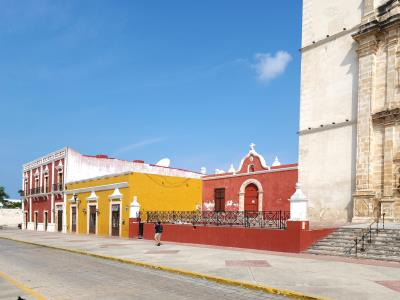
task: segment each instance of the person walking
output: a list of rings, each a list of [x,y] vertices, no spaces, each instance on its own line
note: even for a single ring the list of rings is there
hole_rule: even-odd
[[[155,234],[154,238],[156,242],[156,246],[160,246],[161,244],[161,236],[163,231],[163,227],[160,221],[157,221],[157,222],[155,226]]]

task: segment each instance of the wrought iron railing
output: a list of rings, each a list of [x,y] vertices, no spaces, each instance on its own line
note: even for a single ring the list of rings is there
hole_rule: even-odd
[[[204,225],[227,226],[257,227],[264,228],[271,228],[286,229],[287,225],[287,221],[290,217],[290,211],[218,211],[220,212],[213,211],[148,211],[141,214],[141,219],[147,223],[151,223],[159,221],[163,223],[182,224]]]
[[[378,236],[379,232],[380,228],[379,230],[380,217],[377,217],[374,221],[369,224],[366,228],[362,229],[360,236],[355,236],[354,239],[354,243],[350,248],[346,250],[346,255],[351,255],[353,252],[355,256],[357,256],[359,251],[361,252],[365,252],[366,250],[366,246],[372,244],[373,242],[374,235]],[[382,229],[380,230],[384,230],[385,222],[385,213],[383,213],[382,216]]]
[[[53,190],[54,192],[63,191],[63,185],[59,183],[55,183],[57,184],[53,184]]]
[[[42,193],[42,189],[43,191],[42,187],[34,187],[36,188],[32,188],[30,191],[30,193],[31,195],[38,194]]]

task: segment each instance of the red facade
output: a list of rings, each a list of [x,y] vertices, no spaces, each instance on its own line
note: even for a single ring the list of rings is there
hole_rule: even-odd
[[[224,211],[280,211],[290,211],[289,199],[295,191],[295,187],[298,177],[298,171],[297,164],[278,165],[271,167],[267,166],[262,156],[260,155],[252,148],[242,161],[238,171],[229,173],[210,175],[203,177],[203,211],[219,210]]]
[[[56,212],[55,205],[58,203],[63,204],[64,168],[64,158],[56,159],[49,159],[45,162],[41,162],[45,159],[41,158],[39,161],[30,163],[34,165],[30,168],[30,164],[26,165],[23,175],[24,214],[24,228],[28,228],[28,223],[32,224],[31,230],[32,229],[48,230],[50,224],[53,229],[56,218]]]

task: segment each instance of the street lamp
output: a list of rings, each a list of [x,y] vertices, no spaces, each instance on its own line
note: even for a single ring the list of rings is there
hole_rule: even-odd
[[[74,201],[77,205],[78,207],[79,205],[79,203],[78,196],[75,192],[73,195]]]

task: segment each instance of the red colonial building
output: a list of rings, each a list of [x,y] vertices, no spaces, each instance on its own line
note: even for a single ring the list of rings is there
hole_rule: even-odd
[[[64,196],[63,198],[65,167],[66,149],[61,149],[28,163],[23,166],[23,177],[22,181],[23,191],[24,229],[44,231],[62,231],[63,227],[63,206]]]
[[[216,169],[216,174],[203,176],[203,192],[202,207],[203,211],[290,211],[289,198],[293,195],[298,177],[298,164],[289,164],[281,165],[276,158],[271,167],[267,165],[264,158],[254,150],[254,144],[251,144],[249,152],[242,160],[238,169],[236,171],[232,165],[228,173]]]

